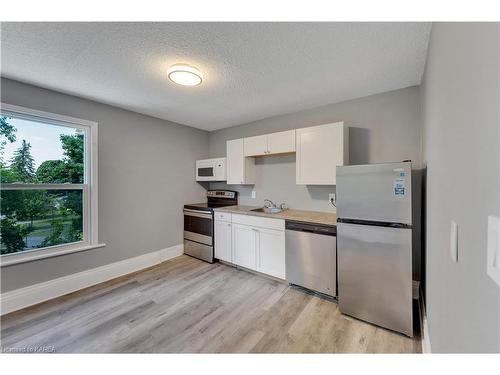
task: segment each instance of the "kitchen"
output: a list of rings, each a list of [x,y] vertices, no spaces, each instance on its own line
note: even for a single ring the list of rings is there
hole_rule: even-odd
[[[226,182],[229,187],[236,185],[255,185],[256,176],[259,172],[256,160],[286,154],[294,154],[297,185],[335,186],[340,194],[328,193],[328,201],[336,212],[326,212],[289,209],[286,203],[277,204],[266,198],[263,207],[238,205],[238,192],[227,190],[208,190],[208,204],[184,205],[184,250],[187,254],[209,262],[219,261],[268,276],[339,300],[340,311],[413,337],[413,298],[419,299],[419,279],[412,282],[412,258],[420,255],[418,232],[412,223],[420,223],[420,213],[412,198],[421,194],[421,186],[412,182],[412,162],[349,166],[349,126],[342,122],[326,124],[243,138],[227,141],[226,157],[196,161],[196,181]],[[354,243],[358,238],[367,244]],[[390,242],[379,244],[384,237]],[[373,240],[366,236],[366,231],[373,236]],[[252,190],[251,197],[255,199],[256,192]]]
[[[407,22],[305,22],[84,22],[1,22],[1,168],[0,349],[4,352],[28,352],[34,348],[54,352],[77,353],[422,353],[498,351],[499,220],[498,215],[498,80],[498,24]]]

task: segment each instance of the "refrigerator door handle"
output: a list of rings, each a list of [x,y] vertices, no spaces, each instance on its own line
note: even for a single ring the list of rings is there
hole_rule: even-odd
[[[390,222],[377,221],[365,220],[356,219],[338,218],[336,223],[342,223],[360,225],[374,226],[385,227],[405,229],[412,229],[412,225],[410,224]]]

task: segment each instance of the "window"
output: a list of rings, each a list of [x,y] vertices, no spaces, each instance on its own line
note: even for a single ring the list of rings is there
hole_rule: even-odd
[[[43,112],[1,103],[0,116],[0,236],[1,264],[5,265],[98,247],[97,238],[97,123]]]

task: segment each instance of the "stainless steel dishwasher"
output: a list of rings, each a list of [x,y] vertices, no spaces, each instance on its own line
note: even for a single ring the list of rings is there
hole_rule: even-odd
[[[336,226],[297,222],[295,221],[286,221],[285,225],[286,231],[286,277],[288,282],[315,291],[331,296],[337,297],[336,284]]]

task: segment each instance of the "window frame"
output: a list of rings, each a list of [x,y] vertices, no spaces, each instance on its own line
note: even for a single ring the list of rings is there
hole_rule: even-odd
[[[0,255],[0,267],[41,259],[59,256],[75,252],[93,249],[106,246],[98,243],[98,187],[97,183],[98,177],[98,123],[91,121],[52,113],[0,102],[0,115],[54,125],[80,129],[84,132],[85,139],[84,162],[84,184],[33,184],[29,183],[9,184],[0,184],[0,189],[17,190],[82,190],[82,204],[84,240],[76,242],[35,249],[30,249],[15,253]]]

